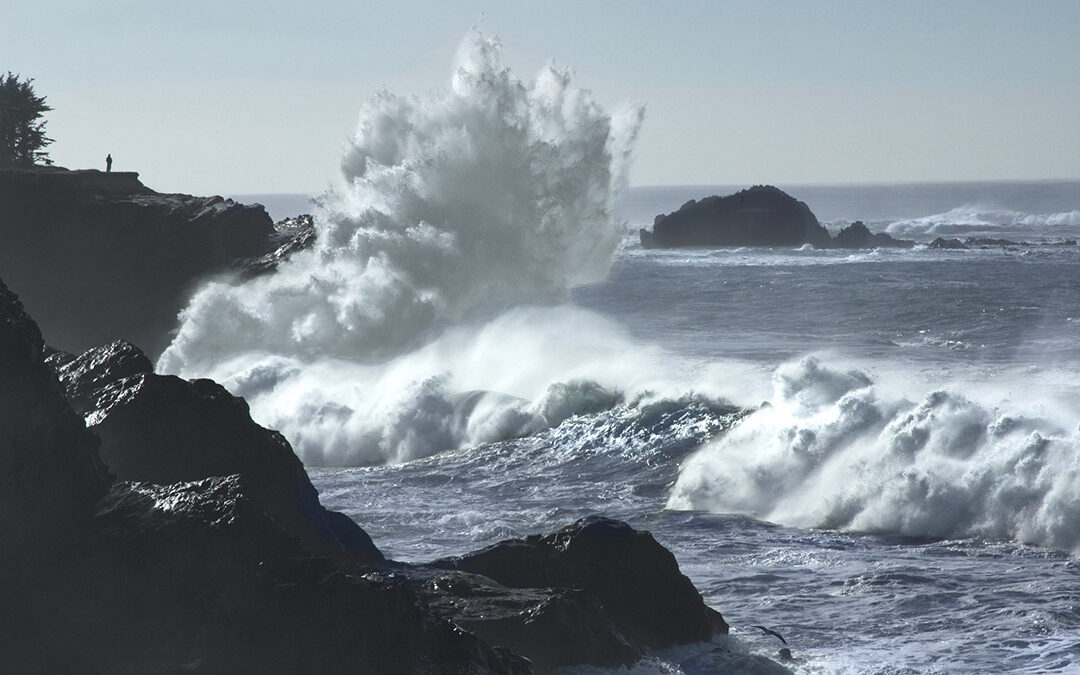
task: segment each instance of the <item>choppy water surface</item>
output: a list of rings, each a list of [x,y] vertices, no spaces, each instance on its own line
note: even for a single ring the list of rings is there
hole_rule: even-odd
[[[461,553],[504,538],[554,528],[588,513],[605,513],[649,530],[675,553],[686,573],[732,624],[738,643],[756,653],[774,654],[780,643],[749,626],[762,623],[785,634],[804,672],[1036,672],[1073,670],[1080,661],[1080,569],[1069,551],[1080,541],[1080,481],[1077,477],[1077,372],[1080,361],[1080,252],[1073,247],[845,252],[749,250],[644,251],[632,246],[618,252],[610,280],[577,290],[576,303],[617,320],[633,340],[659,345],[688,384],[710,380],[739,406],[730,407],[709,397],[625,402],[611,409],[574,416],[555,428],[522,438],[451,452],[397,466],[312,471],[325,503],[355,517],[391,555],[411,561]],[[741,480],[740,495],[713,495],[707,486],[690,485],[684,511],[669,504],[693,464],[708,466],[708,476]],[[664,654],[642,668],[666,672],[710,672],[722,662],[696,651]],[[902,431],[922,441],[901,460],[885,462]],[[871,481],[865,491],[838,491],[830,480],[855,480],[860,470]],[[767,431],[737,445],[738,431],[756,423]],[[841,412],[858,408],[871,421],[852,423]],[[1019,431],[992,432],[1012,419]],[[787,406],[789,417],[761,418]]]

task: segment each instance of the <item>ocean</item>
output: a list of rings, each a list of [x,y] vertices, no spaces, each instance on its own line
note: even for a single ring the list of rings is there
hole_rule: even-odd
[[[320,201],[316,250],[297,255],[273,275],[238,285],[216,280],[197,292],[158,368],[166,372],[213,377],[249,400],[256,421],[283,431],[306,464],[325,506],[353,516],[391,559],[420,561],[467,552],[500,540],[552,529],[589,514],[605,514],[652,532],[732,628],[731,638],[654,654],[635,673],[738,672],[738,654],[775,655],[781,643],[758,624],[784,635],[800,673],[1080,672],[1080,300],[1080,182],[1053,182],[781,187],[807,204],[833,233],[853,220],[920,244],[909,250],[719,249],[643,250],[636,231],[686,201],[747,186],[625,187],[624,167],[641,115],[608,116],[556,71],[525,88],[501,67],[496,46],[480,41],[465,52],[446,98],[425,101],[382,95],[366,111],[344,162],[345,186]],[[947,251],[925,245],[937,237],[995,237],[1020,243]]]

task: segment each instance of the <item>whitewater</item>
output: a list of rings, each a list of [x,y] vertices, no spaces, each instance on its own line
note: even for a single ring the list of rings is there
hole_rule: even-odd
[[[1080,246],[1080,184],[1063,182],[880,186],[779,186],[806,202],[832,232],[855,220],[920,243],[913,250],[819,251],[812,249],[642,250],[635,232],[686,201],[746,186],[626,187],[630,158],[645,114],[639,105],[609,113],[555,65],[524,82],[504,66],[498,41],[473,33],[462,43],[447,91],[416,98],[381,92],[363,108],[336,187],[316,200],[317,244],[263,278],[213,280],[195,293],[158,368],[188,377],[212,377],[247,399],[258,422],[283,431],[308,467],[324,504],[356,519],[391,558],[421,561],[552,528],[600,512],[653,532],[732,627],[731,639],[652,655],[635,672],[706,673],[733,669],[732,653],[776,654],[778,641],[750,627],[762,623],[784,634],[798,660],[791,669],[806,673],[1003,672],[1075,671],[1080,660],[1080,567]],[[926,246],[937,236],[1005,238],[1019,243],[945,251]]]

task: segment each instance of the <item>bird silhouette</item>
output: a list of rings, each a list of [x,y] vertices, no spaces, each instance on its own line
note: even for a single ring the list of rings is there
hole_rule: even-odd
[[[770,629],[764,626],[758,625],[751,626],[751,627],[759,629],[764,633],[775,637],[779,639],[782,643],[786,645],[788,644],[786,640],[782,635],[777,632]]]

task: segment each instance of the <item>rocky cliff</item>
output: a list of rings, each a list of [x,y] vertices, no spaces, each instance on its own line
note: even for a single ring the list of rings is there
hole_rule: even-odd
[[[238,269],[240,260],[266,255],[280,244],[271,219],[260,205],[247,206],[222,198],[157,193],[141,184],[135,172],[105,173],[93,170],[71,171],[59,168],[44,167],[26,170],[0,170],[0,275],[18,290],[23,302],[49,336],[50,344],[75,352],[123,338],[142,346],[154,358],[167,344],[178,313],[199,281],[208,276]]]

